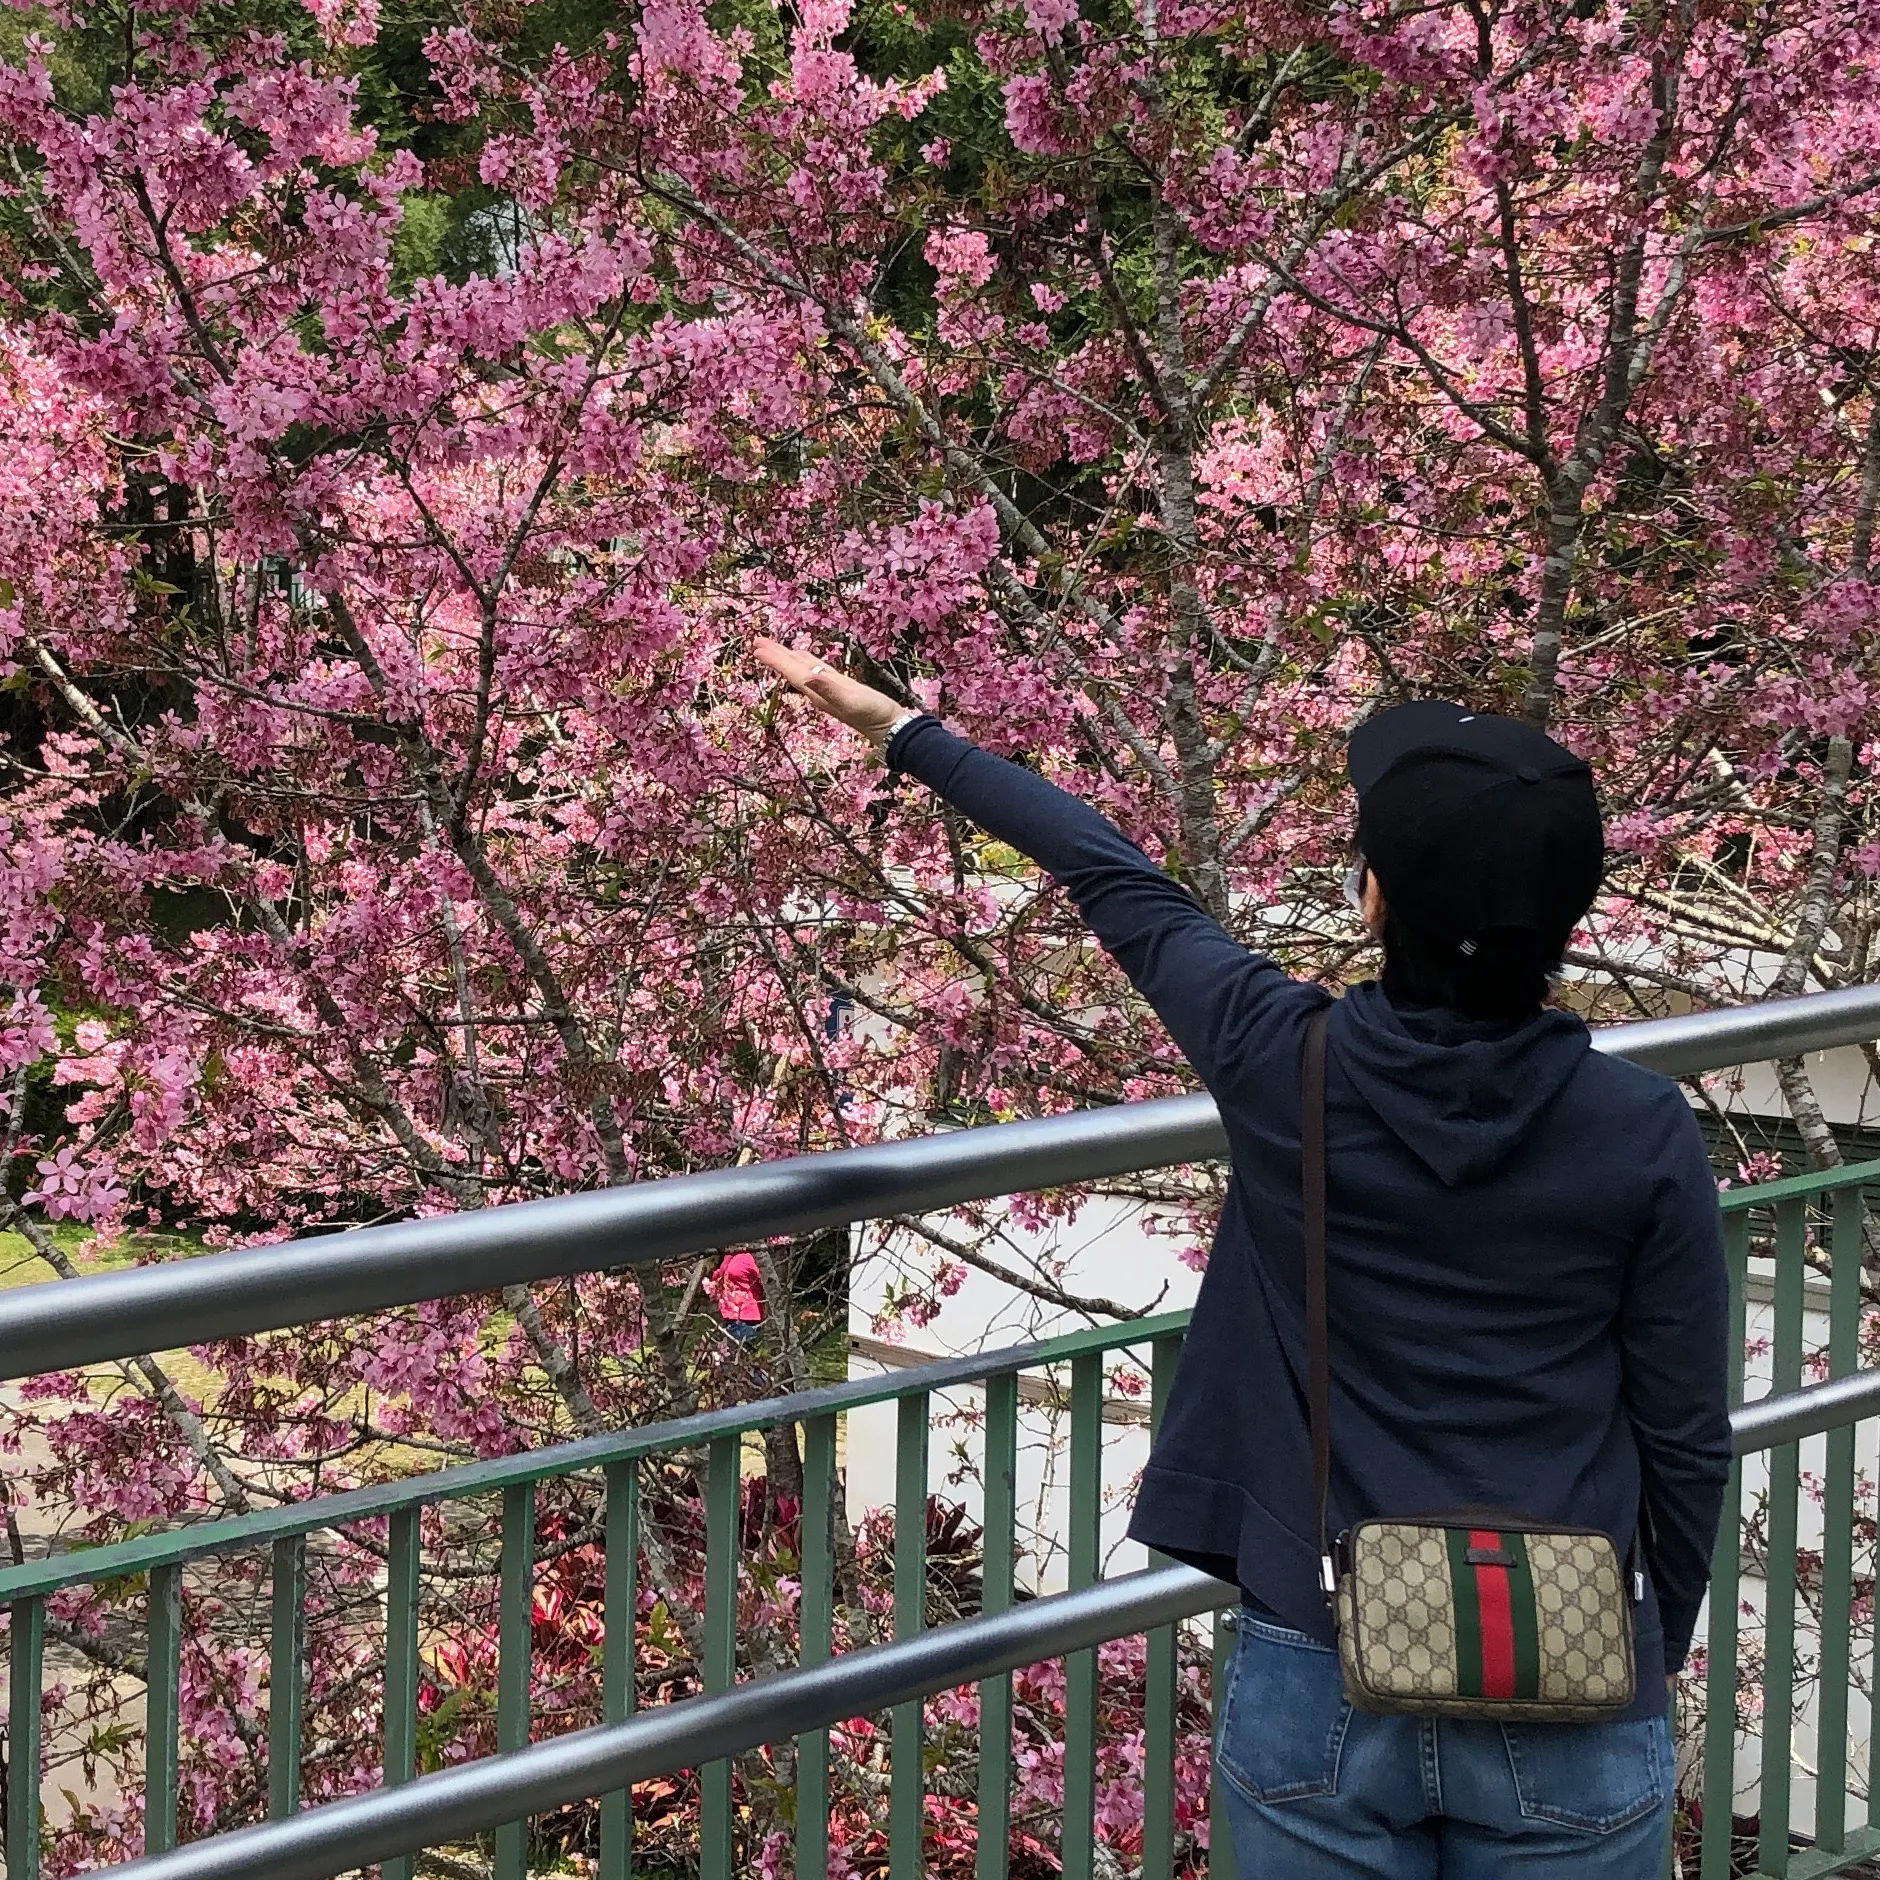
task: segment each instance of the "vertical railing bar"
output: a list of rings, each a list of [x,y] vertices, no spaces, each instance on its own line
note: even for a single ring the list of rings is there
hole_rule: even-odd
[[[1875,1758],[1875,1745],[1880,1723],[1880,1539],[1876,1539],[1868,1562],[1876,1597],[1869,1600],[1868,1611],[1872,1634],[1870,1643],[1867,1748],[1865,1776],[1866,1799],[1865,1824],[1870,1834],[1880,1833],[1880,1765]],[[1872,1214],[1863,1189],[1856,1191],[1859,1197],[1856,1215],[1859,1225],[1858,1243],[1864,1251],[1867,1233],[1872,1223]]]
[[[1708,1606],[1700,1880],[1731,1880],[1736,1748],[1743,1467],[1740,1460],[1732,1463],[1713,1560]],[[1732,1410],[1743,1404],[1746,1343],[1746,1281],[1752,1218],[1746,1211],[1725,1216],[1724,1232],[1730,1296],[1729,1365],[1729,1400]]]
[[[989,1615],[1009,1610],[1014,1599],[1017,1532],[1018,1373],[1013,1371],[988,1378],[985,1385],[984,1532],[982,1610]],[[1013,1677],[1008,1673],[980,1684],[980,1747],[976,1880],[1007,1880],[1010,1862],[1010,1816],[1012,1785]]]
[[[833,1413],[811,1417],[803,1426],[803,1504],[800,1517],[800,1663],[807,1668],[827,1661],[833,1648],[834,1578],[833,1524],[836,1517],[837,1422]],[[825,1880],[828,1868],[830,1733],[826,1728],[799,1736],[796,1748],[796,1810],[795,1835],[797,1880]]]
[[[299,1808],[305,1644],[306,1544],[304,1535],[276,1540],[272,1552],[268,1743],[269,1817],[276,1820],[292,1816]]]
[[[1700,1880],[1730,1880],[1734,1872],[1732,1841],[1734,1811],[1740,1617],[1741,1519],[1744,1468],[1740,1459],[1731,1464],[1712,1563],[1706,1643],[1705,1704]]]
[[[1233,1655],[1238,1642],[1235,1614],[1218,1611],[1215,1616],[1211,1673],[1212,1743],[1217,1758]],[[1217,1766],[1211,1773],[1208,1880],[1238,1880],[1231,1835]]]
[[[1799,1490],[1799,1443],[1786,1443],[1769,1452],[1765,1596],[1759,1870],[1773,1880],[1783,1880],[1788,1873],[1790,1850],[1797,1525]],[[1801,1383],[1806,1271],[1806,1202],[1799,1200],[1779,1204],[1776,1211],[1775,1311],[1772,1346],[1772,1393],[1779,1395],[1798,1389]]]
[[[1143,1789],[1144,1805],[1141,1880],[1174,1880],[1174,1801],[1178,1716],[1178,1631],[1172,1624],[1152,1631],[1146,1637]],[[1150,1427],[1152,1442],[1159,1431],[1183,1343],[1178,1335],[1155,1339],[1151,1348]],[[1154,1554],[1152,1564],[1161,1564],[1166,1557]]]
[[[531,1735],[532,1653],[534,1570],[535,1484],[526,1482],[503,1489],[500,1546],[496,1740],[499,1755],[527,1748]],[[502,1824],[495,1833],[494,1880],[527,1880],[529,1822],[522,1820]]]
[[[734,1681],[742,1482],[741,1469],[742,1433],[715,1438],[709,1448],[706,1472],[706,1590],[704,1682],[707,1692],[728,1690]],[[710,1764],[701,1773],[700,1880],[732,1880],[735,1859],[732,1766],[728,1760]]]
[[[1824,1486],[1815,1840],[1821,1850],[1837,1854],[1845,1849],[1853,1574],[1855,1429],[1851,1425],[1828,1433]],[[1855,1186],[1834,1191],[1831,1204],[1829,1372],[1836,1378],[1858,1368],[1863,1244],[1861,1191]]]
[[[394,1512],[389,1524],[386,1604],[387,1614],[383,1738],[383,1772],[386,1787],[401,1786],[414,1778],[417,1755],[417,1726],[419,1683],[419,1580],[421,1557],[421,1509],[414,1507]],[[382,1880],[412,1880],[416,1861],[409,1854],[383,1863]]]
[[[7,1733],[6,1846],[7,1880],[38,1880],[40,1869],[40,1802],[45,1609],[42,1597],[17,1600],[10,1605],[9,1658],[9,1707]]]
[[[1876,1740],[1880,1738],[1880,1535],[1876,1535],[1868,1559],[1872,1595],[1868,1602],[1868,1616],[1872,1634],[1869,1646],[1866,1767],[1864,1771],[1866,1794],[1866,1827],[1870,1837],[1880,1834],[1880,1761],[1876,1761]],[[1863,1190],[1860,1211],[1862,1248],[1872,1222],[1872,1215]]]
[[[602,1718],[608,1724],[624,1722],[635,1711],[638,1584],[639,1465],[635,1460],[608,1465],[604,1471],[604,1609]],[[603,1797],[600,1806],[600,1848],[595,1880],[631,1880],[633,1830],[630,1789],[619,1789]]]
[[[148,1854],[166,1851],[177,1845],[179,1757],[181,1613],[181,1567],[172,1563],[151,1569],[148,1582],[149,1622],[147,1666],[145,1847]]]
[[[1062,1870],[1065,1880],[1094,1880],[1098,1701],[1098,1657],[1094,1648],[1070,1654],[1065,1660],[1066,1726],[1062,1836]],[[1102,1438],[1102,1354],[1088,1352],[1073,1359],[1070,1395],[1068,1585],[1073,1590],[1095,1583],[1100,1549]]]
[[[898,1640],[914,1637],[924,1628],[926,1614],[927,1495],[930,1401],[927,1392],[914,1392],[898,1401],[894,1563],[894,1637]],[[924,1749],[923,1702],[916,1700],[896,1707],[891,1714],[891,1746],[889,1880],[919,1880],[923,1865],[924,1791]]]

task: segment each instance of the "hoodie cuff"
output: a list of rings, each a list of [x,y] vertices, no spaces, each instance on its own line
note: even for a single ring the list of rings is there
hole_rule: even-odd
[[[1661,1598],[1660,1611],[1665,1672],[1674,1676],[1683,1670],[1689,1652],[1698,1614],[1698,1608],[1666,1610]]]
[[[907,747],[909,739],[925,726],[939,724],[939,720],[931,714],[921,713],[902,724],[889,740],[883,750],[884,761],[891,771],[902,772],[904,768],[900,760]]]

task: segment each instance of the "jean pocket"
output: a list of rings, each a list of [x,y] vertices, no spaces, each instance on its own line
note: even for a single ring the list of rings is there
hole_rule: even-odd
[[[1335,1653],[1304,1635],[1242,1614],[1222,1715],[1217,1761],[1222,1774],[1257,1802],[1276,1803],[1330,1795],[1336,1792],[1341,1752],[1350,1717]]]
[[[1651,1814],[1666,1802],[1671,1782],[1671,1755],[1668,1724],[1661,1718],[1603,1723],[1502,1724],[1502,1731],[1522,1815],[1594,1834],[1611,1833]]]

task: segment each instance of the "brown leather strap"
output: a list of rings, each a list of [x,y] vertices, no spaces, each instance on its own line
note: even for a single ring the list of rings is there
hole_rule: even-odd
[[[1313,1456],[1317,1532],[1321,1559],[1329,1558],[1328,1511],[1330,1467],[1330,1379],[1326,1291],[1326,1216],[1325,1105],[1327,1033],[1332,1007],[1328,1004],[1314,1015],[1306,1030],[1301,1069],[1302,1226],[1304,1255],[1304,1288],[1308,1359],[1308,1404]]]

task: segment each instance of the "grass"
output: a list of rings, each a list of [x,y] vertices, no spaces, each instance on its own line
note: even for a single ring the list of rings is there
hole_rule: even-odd
[[[48,1224],[56,1246],[84,1273],[104,1272],[132,1265],[137,1257],[134,1245],[122,1240],[104,1241],[78,1223],[64,1222]],[[24,1236],[10,1232],[0,1232],[0,1290],[37,1283],[54,1277]]]

